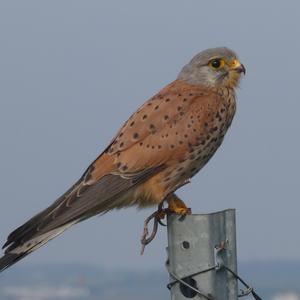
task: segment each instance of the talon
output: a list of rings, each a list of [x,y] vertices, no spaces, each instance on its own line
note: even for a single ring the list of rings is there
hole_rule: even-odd
[[[170,213],[174,213],[178,215],[185,216],[189,214],[191,214],[191,208],[188,208],[182,200],[178,198],[175,194],[172,194],[169,199],[167,199],[169,205],[168,210]]]
[[[185,215],[191,214],[191,208],[186,207],[184,208],[176,208],[173,210],[171,210],[171,212],[182,216],[187,216]]]

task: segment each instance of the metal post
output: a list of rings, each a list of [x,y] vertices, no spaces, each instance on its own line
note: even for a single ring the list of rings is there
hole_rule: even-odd
[[[200,299],[223,300],[237,300],[238,296],[238,288],[237,281],[231,273],[226,270],[223,266],[227,267],[236,273],[237,269],[236,246],[235,210],[230,209],[209,214],[194,214],[183,217],[173,214],[168,217],[167,226],[168,224],[168,259],[166,265],[170,275],[170,282],[169,286],[172,300],[185,300],[191,298]]]

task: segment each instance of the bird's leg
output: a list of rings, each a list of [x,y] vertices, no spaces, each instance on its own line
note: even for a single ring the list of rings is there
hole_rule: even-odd
[[[168,212],[173,213],[184,216],[188,214],[191,214],[191,209],[186,206],[185,203],[175,194],[173,193],[169,195],[166,200],[168,203]]]

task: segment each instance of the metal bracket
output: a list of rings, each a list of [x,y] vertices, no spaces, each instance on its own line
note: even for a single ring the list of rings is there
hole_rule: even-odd
[[[222,241],[217,245],[214,248],[214,256],[216,269],[217,271],[222,269],[225,264],[223,258],[222,253],[226,250],[226,246],[229,242],[227,239],[226,241]]]

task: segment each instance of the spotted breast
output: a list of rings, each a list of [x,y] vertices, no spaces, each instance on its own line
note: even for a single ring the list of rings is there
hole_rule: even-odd
[[[181,147],[185,150],[182,151],[180,156],[176,156],[177,164],[171,164],[164,172],[164,177],[163,184],[167,194],[172,192],[184,184],[200,170],[210,159],[217,150],[221,144],[227,131],[230,126],[234,116],[236,108],[235,94],[233,90],[228,88],[224,88],[207,92],[211,95],[208,102],[204,94],[202,96],[194,98],[189,108],[185,113],[181,122],[175,124],[171,130],[177,132],[181,132],[177,141],[177,147]],[[214,93],[215,97],[212,97],[211,93]]]
[[[193,176],[204,166],[219,147],[232,120],[235,112],[235,97],[233,89],[227,88],[212,89],[189,84],[176,80],[148,101],[131,116],[121,129],[107,150],[108,154],[114,157],[114,161],[119,173],[127,177],[139,170],[141,163],[146,167],[164,165],[164,170],[152,178],[151,184],[156,186],[156,191],[161,190],[156,196],[142,197],[143,206],[147,205],[147,198],[149,203],[158,202],[183,184]]]

